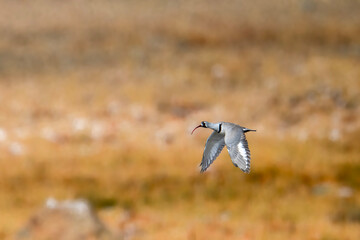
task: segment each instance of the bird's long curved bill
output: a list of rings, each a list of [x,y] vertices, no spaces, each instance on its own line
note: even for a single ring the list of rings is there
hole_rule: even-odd
[[[199,126],[195,127],[191,133],[192,135],[193,133],[197,128],[201,127],[201,125],[197,125]]]

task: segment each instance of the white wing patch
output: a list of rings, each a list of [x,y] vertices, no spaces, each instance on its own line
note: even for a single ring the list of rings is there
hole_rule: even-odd
[[[251,158],[250,151],[248,147],[248,143],[246,139],[245,135],[241,127],[233,125],[230,125],[230,127],[226,129],[225,134],[225,141],[229,154],[234,165],[242,170],[243,172],[248,173],[250,172],[250,164]]]
[[[237,146],[238,148],[238,150],[243,159],[247,162],[248,160],[249,162],[249,157],[247,153],[247,151],[242,142],[243,141],[240,141]]]
[[[231,159],[235,166],[240,168],[243,172],[249,173],[250,171],[250,153],[246,139],[244,137],[235,145],[231,146],[227,146]]]

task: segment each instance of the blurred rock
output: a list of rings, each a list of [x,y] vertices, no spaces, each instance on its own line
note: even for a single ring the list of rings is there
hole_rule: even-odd
[[[45,206],[33,215],[30,218],[28,222],[16,235],[15,239],[19,240],[34,239],[40,240],[44,239],[61,240],[105,240],[116,239],[106,228],[86,201],[81,199],[75,200],[58,201],[53,198],[49,198],[46,202]]]
[[[340,187],[338,191],[338,197],[341,198],[349,198],[353,196],[353,189],[349,187],[345,186],[341,187]]]
[[[305,130],[301,130],[303,131],[299,131],[297,134],[297,138],[298,140],[303,142],[307,140],[308,139],[308,135],[309,135],[307,131]]]
[[[80,132],[84,130],[87,126],[88,124],[87,119],[83,118],[74,118],[72,121],[72,127],[74,132]]]
[[[330,132],[329,138],[330,140],[336,142],[334,141],[338,141],[341,137],[341,134],[339,129],[335,128],[336,129],[332,129]]]
[[[103,123],[98,121],[99,122],[96,122],[92,123],[91,128],[91,138],[94,140],[100,140],[104,137],[106,133],[106,129],[104,124]]]
[[[7,140],[7,135],[6,131],[2,128],[0,128],[0,142],[2,142],[6,140]]]
[[[227,75],[227,73],[223,65],[219,64],[216,64],[212,66],[211,71],[212,76],[217,79],[222,79],[226,77]]]
[[[12,142],[9,146],[9,152],[14,155],[19,156],[23,155],[24,153],[24,149],[23,145],[17,142]]]
[[[108,103],[107,106],[107,110],[108,114],[113,115],[115,115],[119,113],[120,111],[120,105],[119,103],[115,101],[112,101]]]
[[[229,221],[230,217],[230,212],[226,211],[225,211],[221,212],[221,213],[219,217],[222,222],[224,222]]]
[[[43,138],[48,141],[52,142],[56,142],[58,138],[58,137],[56,133],[53,129],[49,127],[44,127],[46,128],[42,128],[41,133],[42,138]]]
[[[315,195],[319,195],[317,196],[328,194],[331,190],[331,186],[332,188],[331,184],[327,183],[322,183],[318,184],[314,186],[313,185],[312,192]]]
[[[141,121],[145,120],[146,117],[144,109],[141,105],[132,104],[134,105],[131,105],[130,110],[129,108],[130,112],[130,113],[133,119],[137,121]]]
[[[134,212],[129,210],[125,210],[120,216],[118,223],[118,226],[122,234],[124,240],[128,240],[132,239],[141,232],[137,225],[134,221],[135,217]]]

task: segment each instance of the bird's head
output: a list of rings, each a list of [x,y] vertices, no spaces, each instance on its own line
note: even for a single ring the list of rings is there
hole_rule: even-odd
[[[193,134],[193,133],[196,129],[200,127],[207,128],[208,128],[208,122],[206,121],[202,121],[201,124],[194,128],[194,130],[190,133]]]

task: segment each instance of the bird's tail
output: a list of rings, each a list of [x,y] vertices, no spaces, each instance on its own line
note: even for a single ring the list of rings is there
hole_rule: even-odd
[[[256,130],[245,128],[243,130],[244,133],[251,131],[252,131],[256,132]]]

